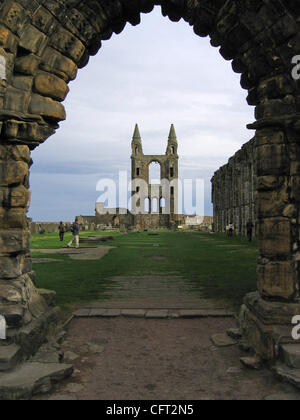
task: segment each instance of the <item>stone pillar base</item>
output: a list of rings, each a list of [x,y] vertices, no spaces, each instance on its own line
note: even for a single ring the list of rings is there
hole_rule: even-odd
[[[300,303],[274,302],[265,300],[261,298],[258,292],[251,293],[246,296],[241,310],[240,319],[240,327],[242,331],[244,339],[248,342],[257,355],[262,359],[266,361],[275,361],[279,356],[279,346],[283,344],[300,343],[300,340],[294,340],[292,337],[292,330],[294,326],[291,319],[296,315],[300,315]]]
[[[31,294],[28,308],[24,309],[29,315],[29,322],[21,324],[17,321],[20,319],[16,316],[15,311],[10,311],[6,308],[1,306],[0,311],[5,317],[7,322],[6,340],[0,341],[0,347],[5,346],[16,345],[20,347],[20,351],[22,354],[22,359],[26,360],[35,354],[43,344],[47,341],[49,337],[55,337],[60,329],[60,308],[56,306],[55,292],[44,290],[33,289],[34,293]],[[24,322],[24,317],[22,319]]]

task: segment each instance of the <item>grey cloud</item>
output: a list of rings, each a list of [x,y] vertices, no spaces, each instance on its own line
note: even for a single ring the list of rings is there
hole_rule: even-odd
[[[239,75],[233,73],[229,62],[224,61],[217,50],[211,47],[208,40],[196,37],[185,22],[174,24],[160,16],[157,9],[153,14],[143,16],[143,23],[135,28],[128,26],[122,34],[105,42],[97,57],[92,57],[88,66],[80,71],[77,79],[70,84],[70,94],[65,102],[68,118],[54,136],[33,152],[34,164],[31,171],[33,198],[30,213],[37,219],[59,220],[60,215],[72,216],[81,213],[92,213],[97,196],[95,189],[96,182],[101,177],[117,178],[118,170],[130,169],[131,139],[135,123],[139,123],[145,153],[165,153],[170,124],[174,123],[177,131],[180,155],[180,172],[183,177],[203,177],[206,181],[206,210],[211,212],[209,181],[214,171],[227,160],[241,145],[252,137],[253,133],[246,130],[246,125],[254,120],[253,109],[246,105],[246,92],[239,87]]]

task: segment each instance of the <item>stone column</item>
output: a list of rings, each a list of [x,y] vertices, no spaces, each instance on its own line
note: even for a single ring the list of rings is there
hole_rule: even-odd
[[[261,357],[268,360],[274,359],[278,354],[278,344],[293,342],[291,335],[293,315],[300,315],[298,274],[299,238],[298,226],[299,220],[299,196],[298,183],[297,144],[289,144],[288,132],[283,128],[273,127],[275,128],[262,128],[257,131],[256,140],[257,186],[257,206],[258,228],[260,258],[258,264],[258,292],[250,294],[245,298],[246,308],[243,316],[246,321],[245,334],[250,343]]]
[[[0,314],[5,316],[9,329],[19,328],[31,322],[33,318],[37,318],[47,309],[47,305],[34,286],[34,275],[30,258],[29,243],[29,232],[26,220],[26,215],[30,200],[29,183],[30,152],[28,146],[18,145],[0,145]]]

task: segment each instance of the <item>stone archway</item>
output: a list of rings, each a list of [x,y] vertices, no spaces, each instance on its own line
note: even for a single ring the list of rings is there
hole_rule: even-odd
[[[68,92],[68,82],[76,78],[77,71],[88,63],[89,56],[97,53],[103,40],[108,40],[113,33],[120,33],[128,22],[134,25],[140,24],[140,12],[151,12],[155,5],[161,5],[163,15],[176,22],[182,18],[190,24],[198,36],[210,36],[212,45],[220,48],[220,52],[226,60],[232,60],[233,71],[241,73],[241,86],[249,91],[248,104],[256,106],[256,122],[248,127],[256,130],[256,156],[258,176],[257,206],[259,225],[260,259],[258,265],[258,292],[246,297],[244,312],[244,333],[256,351],[264,358],[269,360],[276,357],[278,336],[289,342],[292,315],[299,314],[299,244],[300,202],[299,99],[299,85],[291,76],[293,56],[300,54],[299,6],[295,2],[275,0],[108,0],[3,0],[0,4],[0,70],[1,134],[0,157],[1,165],[0,216],[0,311],[15,331],[41,317],[47,310],[47,305],[33,286],[34,276],[29,255],[29,236],[26,220],[26,212],[30,201],[29,184],[30,152],[58,129],[58,123],[66,118],[62,103]]]

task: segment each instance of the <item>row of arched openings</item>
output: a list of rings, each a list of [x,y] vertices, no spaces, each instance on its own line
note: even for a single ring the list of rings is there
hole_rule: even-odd
[[[159,199],[155,197],[151,199],[150,198],[146,198],[145,200],[144,207],[146,213],[159,213],[160,209],[161,209],[165,208],[166,204],[165,198],[160,198],[160,200],[157,200]]]

